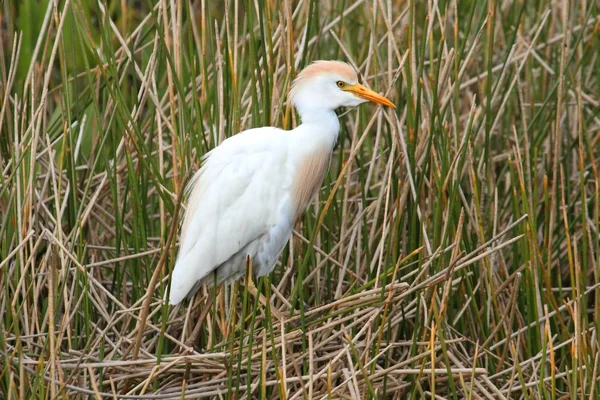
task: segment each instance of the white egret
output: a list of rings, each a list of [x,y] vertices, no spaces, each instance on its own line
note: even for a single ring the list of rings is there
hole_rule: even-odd
[[[302,124],[290,131],[272,127],[249,129],[225,140],[202,158],[202,166],[187,185],[188,200],[181,231],[178,257],[172,274],[169,302],[176,305],[197,290],[203,282],[210,284],[216,281],[222,283],[240,278],[246,270],[246,259],[250,258],[256,277],[271,273],[279,256],[292,234],[295,222],[304,212],[321,185],[329,167],[332,151],[337,140],[340,126],[335,110],[341,106],[351,107],[370,101],[396,108],[392,102],[359,83],[358,75],[350,65],[337,61],[317,61],[301,71],[293,83],[290,98],[301,118]],[[250,287],[256,295],[256,289],[250,280]]]

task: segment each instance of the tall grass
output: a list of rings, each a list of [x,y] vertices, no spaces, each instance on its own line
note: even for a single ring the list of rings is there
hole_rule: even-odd
[[[0,36],[0,397],[8,399],[54,398],[388,398],[599,398],[600,226],[600,22],[599,1],[414,1],[351,0],[335,1],[169,1],[147,2],[70,0],[2,2]],[[257,283],[271,304],[260,306],[240,282],[217,290],[204,289],[183,307],[169,307],[163,300],[175,258],[182,189],[204,153],[241,130],[267,125],[291,128],[300,123],[286,96],[296,72],[317,58],[350,61],[374,89],[388,95],[397,105],[396,111],[367,106],[340,115],[342,130],[326,182],[295,232],[273,273]],[[286,317],[278,321],[275,308]]]

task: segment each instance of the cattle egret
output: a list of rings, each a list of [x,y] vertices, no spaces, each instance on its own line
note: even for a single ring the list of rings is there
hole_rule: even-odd
[[[292,234],[295,222],[304,212],[321,185],[329,167],[332,151],[337,140],[340,126],[335,110],[340,107],[353,107],[368,101],[396,108],[391,101],[362,85],[354,69],[346,63],[337,61],[317,61],[305,68],[293,82],[290,97],[302,120],[302,124],[290,131],[272,127],[249,129],[225,140],[202,158],[202,166],[187,186],[187,207],[181,229],[179,254],[172,274],[169,301],[173,306],[192,294],[203,284],[224,283],[244,276],[248,259],[256,276],[263,276],[271,272],[279,256]],[[256,288],[250,279],[249,285],[256,296]]]

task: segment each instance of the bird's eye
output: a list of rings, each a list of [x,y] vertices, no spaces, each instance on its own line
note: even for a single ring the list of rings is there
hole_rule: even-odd
[[[336,83],[339,88],[343,88],[345,85],[346,84],[342,81],[337,81],[337,83]]]

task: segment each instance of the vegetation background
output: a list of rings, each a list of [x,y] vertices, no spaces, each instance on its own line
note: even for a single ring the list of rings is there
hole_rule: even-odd
[[[225,398],[383,398],[554,399],[599,397],[600,228],[600,1],[590,0],[433,0],[249,1],[19,0],[0,4],[0,399],[122,398],[126,399]],[[271,276],[258,282],[271,306],[261,307],[240,282],[217,291],[204,290],[182,307],[170,307],[162,300],[175,257],[180,195],[187,179],[200,165],[200,157],[224,139],[248,128],[269,125],[293,128],[299,120],[286,101],[290,83],[299,69],[316,59],[341,59],[353,64],[372,88],[389,96],[397,105],[396,111],[367,105],[340,115],[342,130],[327,179]],[[283,322],[273,317],[274,306],[287,316]]]

